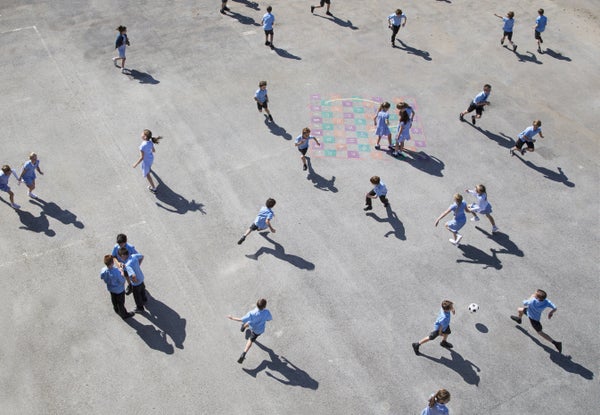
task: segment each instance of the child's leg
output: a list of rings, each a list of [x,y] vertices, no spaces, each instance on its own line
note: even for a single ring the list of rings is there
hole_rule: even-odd
[[[9,190],[8,192],[9,196],[9,201],[10,199],[11,204],[14,204],[14,194],[13,192]]]
[[[380,144],[381,136],[378,135],[377,138],[376,146],[379,146]]]
[[[525,309],[524,307],[521,307],[517,309],[519,319],[520,317],[521,319],[524,313]]]
[[[457,232],[454,231],[450,229],[448,225],[445,225],[446,229],[452,233],[453,237],[453,238],[456,242],[457,236]]]
[[[430,341],[430,338],[428,337],[426,337],[422,339],[418,342],[419,346],[425,343]]]
[[[248,339],[248,340],[245,347],[244,352],[245,353],[247,353],[251,347],[253,342],[251,339]]]
[[[541,337],[554,344],[555,342],[553,338],[544,332],[543,331],[539,331],[538,333]]]
[[[301,154],[301,158],[303,165],[305,165],[306,167],[307,161],[306,163],[306,158],[304,154]]]
[[[365,199],[365,203],[367,207],[372,207],[372,197],[369,196],[375,196],[375,192],[372,190],[366,195]]]
[[[392,146],[392,142],[391,137],[392,137],[391,132],[390,134],[388,134],[387,138],[388,140],[388,144],[390,148]]]
[[[150,185],[152,189],[155,189],[156,187],[150,173],[149,172],[146,176],[146,178]]]
[[[486,216],[490,222],[493,227],[497,226],[495,224],[494,218],[490,215],[490,214],[486,214]]]
[[[385,207],[387,207],[389,205],[389,201],[386,196],[387,195],[383,195],[379,197],[380,200]]]

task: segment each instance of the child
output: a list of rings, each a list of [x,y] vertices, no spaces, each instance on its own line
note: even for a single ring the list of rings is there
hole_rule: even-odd
[[[29,157],[29,161],[24,164],[20,175],[18,180],[24,182],[28,188],[28,196],[33,199],[38,199],[38,196],[33,193],[34,188],[35,190],[36,169],[41,175],[45,174],[39,168],[40,161],[39,161],[35,152],[32,152]]]
[[[429,336],[422,339],[416,343],[411,344],[416,355],[419,355],[419,346],[442,335],[441,346],[449,349],[453,347],[452,343],[447,342],[447,338],[451,331],[450,327],[451,313],[455,314],[453,302],[445,299],[441,304],[441,308],[437,318],[434,324],[434,330],[429,335]]]
[[[544,290],[538,289],[532,295],[529,299],[523,301],[524,307],[518,308],[518,316],[511,316],[511,319],[520,324],[522,323],[522,317],[524,314],[528,316],[532,326],[540,336],[553,344],[561,354],[562,352],[562,342],[555,341],[547,334],[543,330],[541,322],[540,323],[542,313],[545,308],[549,308],[553,309],[548,314],[548,319],[551,319],[557,308],[551,301],[547,299],[547,294]]]
[[[457,232],[466,224],[466,216],[465,212],[470,212],[470,211],[463,199],[462,195],[456,193],[453,198],[454,202],[436,219],[435,224],[436,228],[441,219],[451,212],[454,212],[454,219],[449,221],[444,226],[452,233],[453,237],[448,240],[457,247],[463,236]]]
[[[385,184],[381,180],[379,176],[373,176],[369,179],[372,185],[373,183],[374,187],[370,192],[367,192],[365,200],[366,206],[363,211],[368,211],[372,210],[372,199],[375,199],[379,197],[380,200],[386,208],[389,206],[389,202],[386,196],[387,194],[387,188]]]
[[[305,156],[309,147],[309,142],[312,138],[319,146],[320,144],[316,137],[310,135],[311,130],[307,126],[302,130],[302,134],[295,139],[295,145],[298,149],[301,154],[301,158],[303,165],[303,171],[306,171],[308,167],[307,166],[306,158]]]
[[[547,19],[544,15],[544,9],[540,8],[538,11],[538,16],[536,19],[536,24],[534,27],[534,35],[538,46],[537,50],[539,53],[543,53],[541,49],[541,43],[543,43],[543,40],[540,34],[544,31],[547,24]]]
[[[403,153],[404,147],[404,142],[410,140],[410,135],[411,121],[408,112],[403,110],[399,111],[400,120],[398,126],[396,140],[395,148],[392,154],[394,157],[401,156],[405,157]]]
[[[227,6],[227,1],[229,0],[222,0],[222,3],[220,11],[221,14],[225,14],[226,11],[230,11],[230,10]]]
[[[125,294],[124,285],[126,280],[123,274],[123,267],[117,263],[115,263],[115,257],[111,255],[104,255],[104,261],[105,267],[101,270],[100,277],[107,285],[107,289],[110,293],[113,310],[124,320],[135,315],[133,312],[127,312],[125,305]]]
[[[273,25],[275,18],[271,12],[273,7],[269,6],[267,8],[267,13],[263,16],[262,20],[263,28],[265,35],[265,45],[270,46],[272,50],[274,48],[273,41],[273,36],[274,32],[273,29]]]
[[[141,265],[144,259],[143,255],[138,253],[132,254],[125,248],[119,248],[118,255],[123,264],[125,277],[129,285],[131,285],[134,299],[136,306],[135,313],[143,313],[145,310],[144,305],[148,300],[145,285],[145,277],[141,269]]]
[[[445,389],[440,389],[434,394],[429,398],[428,406],[421,412],[421,415],[449,415],[449,409],[445,406],[450,400],[450,393]]]
[[[540,138],[544,138],[541,128],[542,122],[539,120],[534,120],[532,126],[528,127],[518,135],[518,139],[514,147],[510,148],[510,155],[514,157],[515,150],[520,150],[522,156],[527,151],[534,152],[535,135],[539,134]],[[523,148],[523,144],[527,144],[527,149]]]
[[[238,242],[238,245],[241,245],[245,240],[248,235],[253,231],[257,230],[261,231],[268,228],[273,234],[277,231],[271,226],[271,220],[274,216],[274,212],[272,210],[276,203],[275,199],[269,198],[266,202],[264,207],[261,208],[253,224],[249,227],[245,233]]]
[[[415,116],[415,112],[413,108],[410,105],[403,101],[400,101],[396,106],[396,108],[400,111],[404,111],[408,113],[411,123],[413,122]]]
[[[158,144],[162,138],[161,136],[153,137],[151,130],[145,129],[142,134],[142,143],[139,147],[140,155],[139,159],[133,164],[133,168],[136,168],[141,162],[142,166],[142,175],[148,180],[149,184],[148,188],[150,192],[155,193],[156,191],[156,187],[150,173],[149,175],[153,162],[155,149],[154,144]]]
[[[268,105],[269,100],[267,90],[267,81],[259,81],[259,89],[255,93],[254,99],[256,102],[259,113],[262,113],[263,107],[266,113],[265,117],[267,117],[273,123],[273,118],[269,110]]]
[[[126,46],[130,46],[129,40],[127,36],[127,28],[121,25],[116,29],[119,33],[116,39],[115,45],[115,49],[118,49],[119,57],[113,57],[112,59],[115,65],[115,66],[119,67],[117,63],[119,59],[122,61],[121,67],[122,69],[122,73],[125,73],[126,50]]]
[[[326,15],[331,16],[333,16],[331,12],[330,14],[330,0],[320,0],[320,5],[318,6],[311,6],[311,13],[314,13],[314,9],[317,8],[322,8],[326,3]]]
[[[400,27],[404,27],[406,23],[407,19],[406,15],[402,13],[402,9],[397,9],[394,14],[388,15],[388,27],[392,30],[392,34],[391,39],[392,47],[395,47],[395,39]]]
[[[506,38],[508,39],[508,41],[512,46],[515,52],[518,46],[512,42],[512,38],[514,22],[514,11],[509,11],[505,18],[497,14],[493,14],[497,17],[502,19],[504,23],[503,28],[503,36],[501,39],[500,44],[503,45]]]
[[[234,321],[243,322],[239,331],[244,332],[248,328],[252,331],[243,352],[237,361],[240,365],[244,361],[246,354],[252,345],[263,332],[264,334],[266,322],[271,321],[272,317],[270,311],[266,308],[267,300],[263,298],[257,301],[256,308],[250,311],[244,316],[240,318],[228,315],[227,318]]]
[[[1,171],[2,169],[2,174],[0,174],[0,190],[5,192],[9,194],[10,204],[13,209],[19,209],[20,205],[16,204],[14,201],[14,194],[8,184],[11,174],[19,181],[18,175],[17,177],[16,171],[12,170],[9,165],[3,165]]]
[[[476,123],[476,118],[481,118],[485,106],[491,104],[487,100],[491,92],[491,88],[492,88],[490,84],[485,84],[482,91],[474,98],[467,109],[459,114],[459,119],[464,122],[464,115],[473,111],[474,110],[476,111],[476,115],[472,117],[472,124],[475,125]]]
[[[375,133],[377,136],[377,142],[374,149],[380,150],[380,141],[382,136],[385,135],[388,137],[388,144],[389,149],[392,149],[391,134],[389,127],[389,116],[388,111],[391,106],[389,102],[383,102],[379,107],[378,112],[373,118],[374,125],[377,127]]]
[[[118,255],[118,250],[121,248],[126,248],[128,252],[132,255],[138,253],[134,246],[128,243],[127,240],[127,235],[123,234],[118,234],[116,238],[116,243],[112,251],[112,256],[116,258],[118,262],[123,262]]]
[[[492,206],[487,200],[486,188],[483,184],[479,184],[472,190],[468,189],[464,190],[470,194],[476,195],[477,202],[470,205],[470,209],[473,216],[472,221],[478,221],[480,220],[476,213],[485,214],[492,226],[492,233],[498,232],[499,228],[495,225],[495,221],[491,215],[492,211]]]

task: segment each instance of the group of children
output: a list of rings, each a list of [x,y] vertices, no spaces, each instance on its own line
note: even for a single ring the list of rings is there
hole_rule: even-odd
[[[40,162],[36,153],[32,152],[29,156],[29,160],[25,162],[21,170],[20,175],[17,175],[16,171],[8,165],[3,165],[1,170],[0,179],[0,190],[4,192],[8,193],[11,207],[15,209],[20,209],[20,205],[14,202],[14,193],[8,184],[11,175],[15,177],[19,185],[23,182],[26,184],[28,191],[27,195],[32,199],[38,199],[37,195],[33,193],[36,182],[36,171],[41,175],[45,174],[40,170]]]
[[[509,11],[505,17],[494,13],[495,16],[503,20],[503,35],[500,41],[500,45],[504,45],[504,41],[508,40],[512,47],[515,53],[517,49],[517,45],[512,40],[514,24],[514,11]],[[537,51],[542,54],[541,44],[543,41],[541,34],[545,30],[547,23],[547,19],[544,13],[544,9],[540,8],[538,11],[538,16],[535,23],[534,30],[534,37],[537,43]]]
[[[392,134],[389,127],[389,111],[391,104],[387,101],[381,103],[376,114],[373,118],[373,122],[376,129],[375,134],[378,138],[374,149],[381,150],[380,142],[382,137],[386,135],[388,142],[388,148],[391,150],[394,157],[404,156],[404,143],[410,140],[410,131],[415,114],[413,108],[405,102],[400,102],[395,106],[398,111],[399,121],[396,132],[394,142],[394,146],[392,146]]]

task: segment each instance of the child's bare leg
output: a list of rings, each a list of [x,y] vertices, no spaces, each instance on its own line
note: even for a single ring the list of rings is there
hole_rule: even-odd
[[[147,174],[146,177],[151,187],[152,188],[154,189],[156,187],[152,178],[150,174]]]
[[[490,222],[493,227],[495,227],[495,221],[493,217],[489,214],[486,214],[486,216]]]
[[[9,196],[9,197],[11,204],[14,204],[14,193],[11,191],[8,192]]]
[[[387,136],[389,148],[390,147],[392,146],[391,134],[390,134]]]
[[[253,342],[249,339],[248,340],[245,347],[244,352],[245,353],[247,353],[251,347]]]
[[[422,339],[418,342],[419,346],[429,341],[430,341],[429,337],[426,337]]]
[[[552,343],[554,343],[555,342],[553,338],[544,332],[543,331],[539,331],[538,334],[543,338]]]
[[[381,136],[378,136],[377,139],[376,146],[379,146],[380,144]]]

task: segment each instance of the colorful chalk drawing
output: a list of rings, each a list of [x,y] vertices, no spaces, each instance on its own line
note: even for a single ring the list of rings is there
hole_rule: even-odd
[[[359,160],[363,159],[394,160],[383,151],[374,149],[377,138],[375,134],[376,128],[373,123],[373,119],[383,99],[378,97],[365,98],[358,96],[344,98],[338,95],[324,97],[319,94],[311,94],[310,99],[310,124],[311,134],[317,137],[321,143],[321,147],[311,141],[311,156]],[[393,135],[396,131],[398,123],[398,112],[395,107],[397,103],[403,101],[408,103],[416,112],[411,130],[411,140],[404,145],[408,151],[418,152],[426,147],[426,141],[423,126],[421,125],[418,106],[416,100],[412,97],[397,97],[389,101],[392,105],[389,111],[390,129]],[[383,136],[381,143],[382,149],[387,148],[387,138]]]

